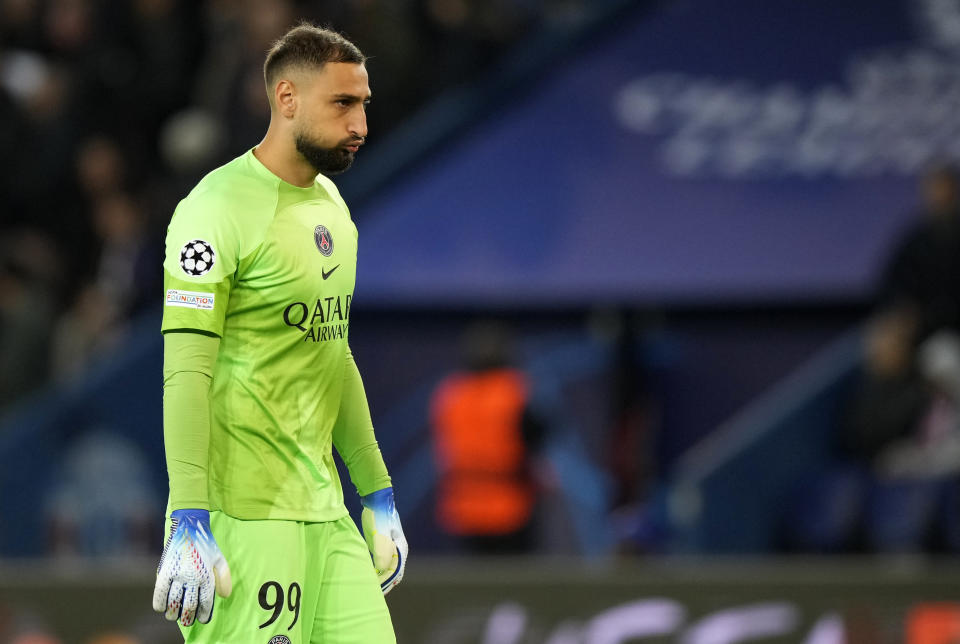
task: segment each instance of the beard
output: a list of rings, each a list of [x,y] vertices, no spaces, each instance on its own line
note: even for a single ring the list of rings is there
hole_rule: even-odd
[[[335,175],[344,172],[352,165],[354,158],[354,153],[348,150],[344,146],[354,142],[346,141],[331,148],[321,146],[311,141],[302,133],[297,133],[295,137],[295,145],[297,150],[316,172],[326,175]]]

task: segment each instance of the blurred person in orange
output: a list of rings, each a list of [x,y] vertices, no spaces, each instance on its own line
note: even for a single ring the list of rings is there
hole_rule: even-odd
[[[543,442],[543,425],[530,410],[530,385],[527,375],[511,365],[513,353],[511,340],[505,326],[491,322],[481,322],[469,327],[463,338],[464,370],[451,374],[439,384],[432,397],[430,417],[434,451],[439,477],[436,513],[441,529],[455,537],[468,551],[480,554],[522,553],[534,548],[534,518],[537,496],[535,455]]]
[[[927,602],[914,605],[907,615],[906,632],[906,644],[955,644],[960,643],[960,604],[948,602]]]

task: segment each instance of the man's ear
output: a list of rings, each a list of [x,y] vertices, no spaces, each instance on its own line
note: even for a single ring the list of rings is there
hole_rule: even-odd
[[[289,80],[285,79],[281,79],[276,85],[274,89],[274,100],[278,114],[283,117],[289,119],[294,117],[298,101],[298,95],[296,86]]]

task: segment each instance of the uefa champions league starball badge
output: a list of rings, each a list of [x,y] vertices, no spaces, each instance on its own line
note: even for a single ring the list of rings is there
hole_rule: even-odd
[[[333,251],[333,245],[332,236],[329,230],[324,225],[318,225],[314,231],[314,240],[317,247],[321,254],[326,257],[330,257]]]
[[[195,239],[184,245],[180,253],[180,265],[182,269],[187,275],[194,276],[200,276],[208,273],[211,269],[215,262],[215,251],[210,243],[200,239]]]

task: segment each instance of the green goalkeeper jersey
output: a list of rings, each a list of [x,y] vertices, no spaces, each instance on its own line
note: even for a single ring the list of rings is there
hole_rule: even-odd
[[[336,425],[345,419],[372,427],[361,383],[351,387],[350,369],[356,371],[348,345],[349,320],[356,273],[357,230],[334,184],[321,174],[310,188],[299,188],[277,178],[250,151],[207,175],[178,206],[167,230],[162,331],[193,330],[221,337],[209,392],[210,418],[207,475],[209,508],[242,519],[287,519],[305,521],[331,521],[346,515],[341,486],[331,452]]]

